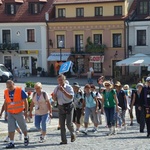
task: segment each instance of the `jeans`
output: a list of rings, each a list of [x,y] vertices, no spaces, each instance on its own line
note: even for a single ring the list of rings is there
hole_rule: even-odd
[[[35,115],[35,127],[39,130],[41,130],[42,127],[42,131],[46,132],[46,125],[48,114],[43,114],[45,115]]]
[[[115,107],[107,108],[106,106],[104,109],[105,111],[107,122],[108,127],[111,128],[113,126],[115,126]]]

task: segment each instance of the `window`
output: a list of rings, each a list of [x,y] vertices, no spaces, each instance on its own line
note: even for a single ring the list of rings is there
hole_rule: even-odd
[[[21,68],[28,69],[29,69],[29,57],[21,57]]]
[[[137,30],[137,46],[146,46],[146,30]]]
[[[76,11],[76,17],[83,17],[84,15],[84,8],[77,8]]]
[[[27,29],[27,42],[35,42],[35,30],[33,29]]]
[[[93,63],[93,68],[95,73],[102,73],[102,63]]]
[[[65,9],[58,9],[58,17],[65,17],[66,16],[65,11]]]
[[[75,48],[76,52],[84,51],[83,50],[83,35],[75,35]]]
[[[144,2],[140,2],[139,6],[140,4],[139,9],[139,13],[142,14],[147,14],[148,12],[148,5],[147,1],[142,1]]]
[[[122,6],[115,6],[114,9],[114,15],[122,15]]]
[[[39,14],[41,12],[44,5],[41,3],[29,3],[29,13],[32,14]]]
[[[19,5],[13,4],[6,4],[5,6],[5,10],[6,14],[12,15],[16,14],[16,12],[18,8]]]
[[[103,7],[95,7],[95,16],[102,16],[103,14]]]
[[[103,44],[102,43],[102,34],[94,34],[94,44],[99,45]]]
[[[2,42],[5,44],[11,43],[11,37],[10,30],[2,30]]]
[[[121,34],[119,33],[115,34],[113,34],[113,47],[121,47]]]
[[[63,41],[62,46],[61,48],[65,48],[65,36],[63,35],[57,35],[57,48],[60,48],[59,43],[61,41]]]

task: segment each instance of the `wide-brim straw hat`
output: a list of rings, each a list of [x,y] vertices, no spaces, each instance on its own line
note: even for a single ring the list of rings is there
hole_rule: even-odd
[[[122,86],[120,82],[118,81],[113,85],[120,87]]]
[[[104,81],[103,84],[104,87],[106,87],[105,84],[109,84],[111,89],[112,87],[113,89],[113,87],[112,83],[108,80],[109,81]]]

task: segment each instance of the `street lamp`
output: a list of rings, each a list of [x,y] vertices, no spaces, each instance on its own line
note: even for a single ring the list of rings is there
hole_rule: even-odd
[[[62,60],[62,51],[63,45],[63,41],[59,41],[60,54],[60,63]]]

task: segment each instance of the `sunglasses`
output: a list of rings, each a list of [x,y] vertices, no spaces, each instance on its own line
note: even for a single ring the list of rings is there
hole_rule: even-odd
[[[107,87],[111,85],[109,84],[105,84],[106,87],[107,85]]]

